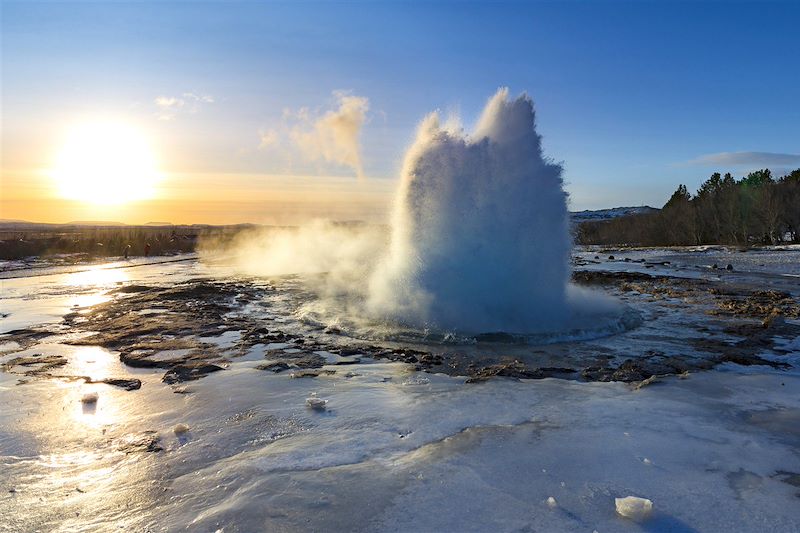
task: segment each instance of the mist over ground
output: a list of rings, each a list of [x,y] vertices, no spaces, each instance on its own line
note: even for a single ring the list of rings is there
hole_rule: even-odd
[[[545,156],[536,129],[533,101],[525,94],[512,99],[504,87],[489,99],[473,132],[468,134],[454,117],[444,123],[436,111],[423,119],[406,154],[399,186],[395,194],[388,234],[382,226],[337,223],[321,220],[296,228],[263,228],[241,233],[223,246],[209,241],[201,248],[202,256],[230,262],[236,271],[255,276],[326,273],[310,282],[321,298],[350,298],[345,307],[364,318],[416,327],[472,334],[494,331],[528,334],[598,326],[587,322],[622,309],[607,297],[568,286],[571,242],[567,204],[560,167]]]

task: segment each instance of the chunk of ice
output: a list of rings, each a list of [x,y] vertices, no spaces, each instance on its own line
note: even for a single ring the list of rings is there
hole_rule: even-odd
[[[97,393],[95,392],[89,392],[91,393],[87,393],[82,396],[81,401],[84,404],[92,404],[97,402],[99,397]]]
[[[324,400],[313,396],[306,399],[306,405],[310,408],[316,410],[325,410],[328,400]]]
[[[632,496],[621,498],[615,498],[616,512],[623,517],[636,521],[641,521],[647,519],[652,512],[653,504],[651,500]]]
[[[558,506],[556,499],[553,497],[551,496],[547,498],[546,502],[549,508],[554,508]]]
[[[189,430],[189,426],[184,423],[180,423],[174,426],[173,431],[176,436],[178,436],[187,433]]]

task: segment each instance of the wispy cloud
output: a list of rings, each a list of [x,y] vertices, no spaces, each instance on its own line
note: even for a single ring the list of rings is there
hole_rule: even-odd
[[[260,140],[259,149],[262,150],[266,149],[278,143],[279,139],[279,135],[275,129],[270,129],[265,131],[263,130],[259,132],[259,136]]]
[[[198,95],[187,91],[179,96],[159,96],[155,98],[154,102],[158,110],[157,113],[158,120],[172,120],[180,113],[187,113],[192,114],[197,112],[201,106],[214,103],[214,98],[209,95]]]
[[[791,165],[800,163],[800,155],[796,154],[791,154],[764,152],[747,151],[745,152],[723,152],[704,155],[687,162],[692,165],[707,166],[729,166],[733,167],[750,166],[780,166]]]
[[[302,108],[295,112],[284,110],[284,120],[293,120],[297,122],[290,130],[290,138],[305,156],[313,160],[322,160],[353,168],[359,177],[363,176],[363,170],[361,150],[359,139],[362,128],[366,120],[369,103],[368,98],[349,94],[341,91],[333,92],[337,108],[329,110],[320,116],[312,114],[308,108]]]

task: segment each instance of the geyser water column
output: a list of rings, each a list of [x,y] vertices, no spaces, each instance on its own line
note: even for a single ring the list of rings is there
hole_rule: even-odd
[[[500,331],[515,333],[537,333],[561,328],[568,318],[567,295],[570,246],[567,203],[561,176],[562,168],[543,157],[540,136],[536,133],[533,103],[526,94],[510,100],[507,89],[501,89],[489,100],[473,133],[467,136],[458,126],[442,124],[436,112],[423,119],[415,141],[406,156],[401,183],[395,200],[390,249],[370,281],[369,309],[374,315],[411,325],[469,333]]]

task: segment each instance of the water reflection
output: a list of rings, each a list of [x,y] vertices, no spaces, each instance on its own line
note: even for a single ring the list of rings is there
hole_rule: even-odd
[[[72,286],[79,286],[83,287],[90,286],[107,286],[124,282],[129,279],[128,275],[124,269],[118,268],[110,268],[103,266],[98,266],[87,270],[66,275],[66,284]]]
[[[111,300],[107,294],[108,290],[129,280],[129,276],[124,269],[100,266],[84,271],[65,275],[65,286],[83,289],[81,294],[77,294],[71,297],[69,303],[71,308],[87,308]]]

